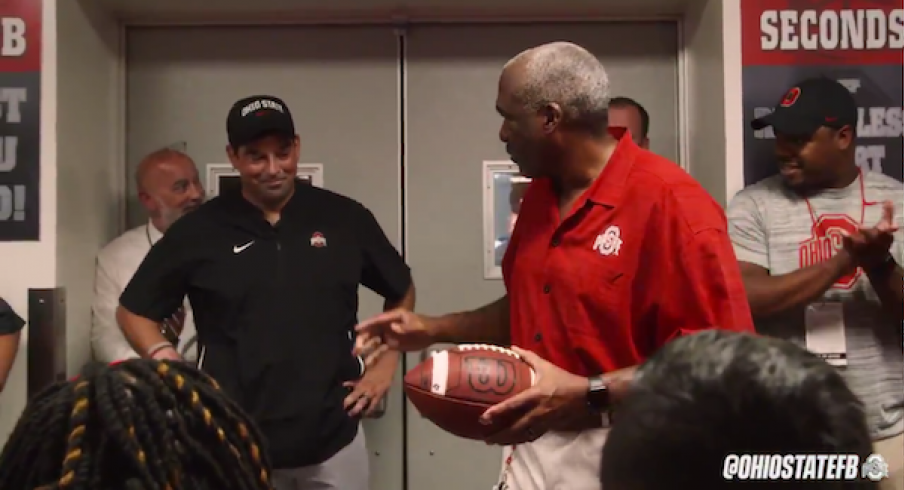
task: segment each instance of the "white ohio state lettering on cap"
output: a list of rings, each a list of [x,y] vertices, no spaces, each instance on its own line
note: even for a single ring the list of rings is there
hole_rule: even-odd
[[[285,111],[283,106],[277,102],[267,99],[260,99],[246,105],[241,112],[242,118],[253,112],[264,109],[270,109],[285,113]]]

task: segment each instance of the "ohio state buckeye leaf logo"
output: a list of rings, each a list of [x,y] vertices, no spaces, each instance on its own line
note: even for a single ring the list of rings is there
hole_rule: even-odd
[[[851,234],[856,232],[859,224],[847,215],[833,214],[826,214],[819,217],[813,224],[810,238],[800,243],[799,250],[799,267],[804,268],[827,261],[842,249],[845,233]],[[832,288],[840,289],[852,289],[862,274],[862,269],[858,268],[838,279]]]

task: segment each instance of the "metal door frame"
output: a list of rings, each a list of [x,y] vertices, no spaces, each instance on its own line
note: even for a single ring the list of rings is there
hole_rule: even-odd
[[[309,27],[318,26],[376,26],[383,25],[394,29],[399,39],[398,63],[400,75],[401,113],[399,150],[400,154],[400,182],[404,183],[404,169],[408,166],[404,155],[407,133],[404,129],[404,121],[408,114],[404,96],[405,84],[404,63],[407,58],[405,51],[405,34],[407,26],[438,24],[529,24],[578,23],[673,22],[677,25],[678,118],[675,122],[679,132],[678,145],[678,164],[687,171],[689,167],[689,94],[685,32],[685,20],[683,15],[620,16],[584,15],[570,13],[540,16],[534,15],[526,16],[515,14],[485,15],[435,15],[427,13],[416,15],[392,14],[355,17],[315,17],[305,20],[274,18],[270,20],[252,19],[239,22],[206,21],[199,19],[156,21],[129,20],[119,22],[118,28],[117,77],[116,90],[120,101],[115,136],[118,154],[123,165],[127,160],[127,71],[128,33],[130,28],[153,27],[214,27],[287,26]],[[128,212],[126,202],[129,176],[124,165],[120,177],[124,200],[119,205],[119,233],[127,230]],[[403,184],[400,201],[402,231],[407,221],[403,207],[406,190]],[[401,243],[407,249],[407,234],[403,233]]]

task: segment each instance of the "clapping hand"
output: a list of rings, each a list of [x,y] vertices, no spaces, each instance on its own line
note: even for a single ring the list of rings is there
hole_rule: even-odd
[[[867,270],[875,266],[881,265],[886,259],[894,239],[893,234],[899,229],[894,220],[894,203],[886,200],[882,205],[882,217],[876,225],[871,227],[862,226],[854,233],[845,235],[843,242],[844,249],[851,255],[859,266]]]

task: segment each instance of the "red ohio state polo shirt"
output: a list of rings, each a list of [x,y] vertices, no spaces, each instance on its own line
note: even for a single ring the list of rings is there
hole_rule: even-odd
[[[535,179],[525,194],[517,223],[503,261],[503,274],[510,302],[512,344],[532,351],[568,371],[587,377],[639,364],[667,342],[679,335],[714,328],[753,332],[753,323],[722,209],[702,187],[675,163],[638,147],[624,130],[612,130],[620,142],[600,176],[578,200],[564,221],[560,217],[557,199],[549,179]]]

